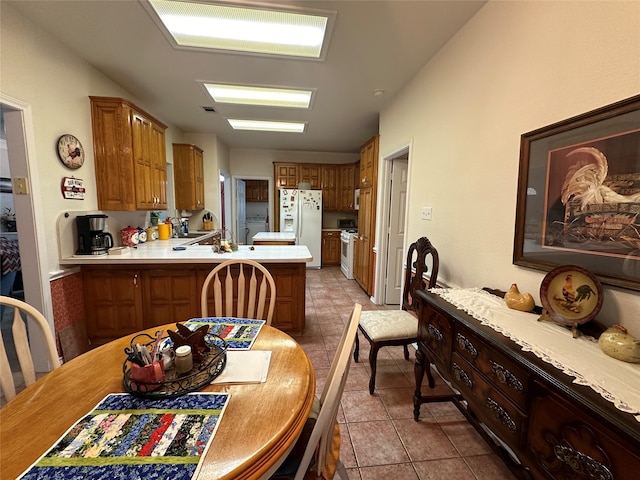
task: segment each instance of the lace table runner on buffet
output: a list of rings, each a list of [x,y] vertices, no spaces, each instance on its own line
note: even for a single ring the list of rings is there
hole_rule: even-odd
[[[503,299],[478,288],[464,289],[449,289],[436,288],[429,290],[486,325],[506,336],[522,347],[522,350],[531,352],[541,359],[574,378],[574,383],[588,386],[613,404],[620,410],[632,414],[640,423],[640,365],[623,362],[610,357],[603,353],[599,347],[596,339],[582,334],[574,339],[571,330],[552,322],[538,321],[539,315],[517,311],[507,307]]]
[[[58,440],[56,444],[18,478],[22,480],[49,478],[94,480],[115,479],[157,479],[190,480],[197,475],[200,463],[212,441],[229,399],[229,393],[191,393],[179,397],[167,399],[144,399],[125,394],[109,394],[90,412],[76,423]]]

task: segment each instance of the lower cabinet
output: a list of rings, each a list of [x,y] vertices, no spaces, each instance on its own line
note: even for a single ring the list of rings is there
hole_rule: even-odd
[[[200,291],[197,287],[196,277],[192,272],[180,267],[175,270],[166,268],[146,270],[142,272],[143,297],[145,328],[172,323],[197,316],[196,312],[200,311]]]
[[[322,266],[331,265],[340,265],[341,261],[340,255],[341,251],[341,246],[340,231],[322,231],[321,260]]]
[[[123,268],[104,268],[83,267],[84,294],[86,309],[88,334],[93,343],[102,343],[144,329],[142,296],[141,291],[141,274],[139,269]]]
[[[152,265],[140,265],[134,269],[129,266],[82,266],[88,334],[92,344],[101,344],[141,330],[155,326],[179,322],[201,316],[200,298],[203,281],[216,264],[183,264],[159,268]],[[302,333],[305,323],[306,267],[304,263],[266,264],[275,281],[277,295],[272,326],[292,334]]]

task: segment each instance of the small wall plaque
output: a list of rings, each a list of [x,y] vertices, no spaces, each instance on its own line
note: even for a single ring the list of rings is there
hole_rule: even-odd
[[[64,198],[69,199],[84,200],[85,196],[84,180],[72,177],[63,177],[62,179],[61,190]]]

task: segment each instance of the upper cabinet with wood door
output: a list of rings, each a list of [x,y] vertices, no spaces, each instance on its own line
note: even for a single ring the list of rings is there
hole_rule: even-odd
[[[276,191],[283,188],[290,189],[297,189],[298,184],[299,164],[295,163],[280,163],[274,162],[274,175]]]
[[[204,208],[204,184],[203,151],[198,147],[191,144],[173,144],[173,154],[174,176],[176,201],[176,209],[183,210],[200,210]]]
[[[302,163],[298,165],[299,171],[298,176],[299,182],[310,183],[310,189],[316,190],[322,188],[321,169],[321,165],[315,164],[306,164]]]
[[[167,127],[152,116],[128,101],[121,98],[91,96],[93,140],[98,203],[98,208],[102,210],[150,210],[167,208],[166,186],[167,182],[166,167],[165,132]]]
[[[375,186],[377,178],[378,141],[379,137],[378,134],[369,140],[361,147],[360,162],[360,176],[359,187],[363,188]]]
[[[338,165],[321,165],[321,186],[323,198],[323,210],[338,210]]]
[[[358,161],[357,163],[351,164],[338,165],[338,180],[337,203],[337,210],[342,211],[355,211],[354,198],[355,189],[358,182],[360,170]]]
[[[245,180],[246,192],[246,202],[269,202],[268,180]]]

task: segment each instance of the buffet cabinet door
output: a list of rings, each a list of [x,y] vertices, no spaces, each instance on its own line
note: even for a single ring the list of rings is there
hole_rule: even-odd
[[[441,314],[429,304],[425,305],[421,304],[421,309],[418,333],[418,339],[420,343],[426,347],[432,360],[444,371],[448,371],[449,367],[452,347],[452,340],[453,330],[452,321],[447,317]]]
[[[528,449],[536,467],[549,479],[571,479],[626,480],[637,479],[640,471],[640,450],[636,443],[636,448],[630,449],[633,442],[625,441],[603,423],[596,419],[597,415],[581,408],[562,396],[536,382],[531,405],[528,440]]]

